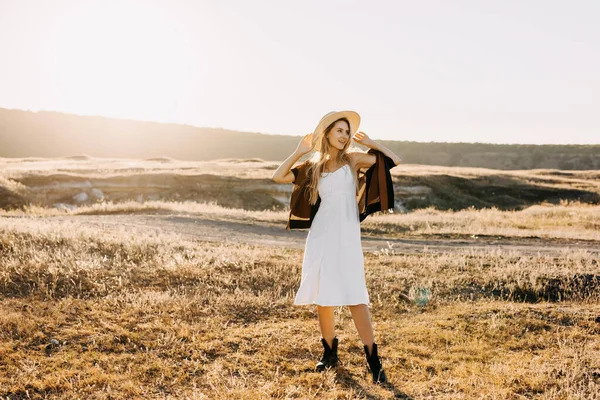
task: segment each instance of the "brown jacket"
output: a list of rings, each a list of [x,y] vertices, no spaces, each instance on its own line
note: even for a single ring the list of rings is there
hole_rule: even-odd
[[[365,171],[362,169],[358,171],[357,176],[359,183],[359,190],[357,198],[360,223],[370,214],[377,211],[393,209],[394,205],[394,193],[390,169],[396,166],[391,158],[376,149],[369,149],[368,153],[376,155],[376,162]],[[291,169],[295,176],[295,180],[290,202],[290,212],[286,229],[305,229],[310,228],[313,219],[319,207],[321,200],[320,195],[314,205],[310,205],[308,198],[308,177],[306,173],[310,161],[308,160]]]

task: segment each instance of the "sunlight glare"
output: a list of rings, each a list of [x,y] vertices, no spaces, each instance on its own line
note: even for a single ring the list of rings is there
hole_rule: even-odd
[[[197,87],[202,84],[203,72],[193,60],[198,57],[198,46],[194,49],[187,36],[180,31],[174,10],[157,4],[129,1],[93,3],[88,2],[76,3],[62,10],[49,30],[47,51],[52,62],[48,67],[52,69],[54,89],[47,92],[60,98],[48,99],[61,104],[59,108],[72,110],[76,113],[101,115],[148,120],[176,121],[181,117],[178,105],[190,85]]]

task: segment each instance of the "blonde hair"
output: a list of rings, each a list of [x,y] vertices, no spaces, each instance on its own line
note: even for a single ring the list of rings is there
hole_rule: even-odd
[[[322,133],[320,150],[315,152],[310,160],[306,173],[309,178],[308,188],[307,192],[309,196],[309,204],[315,204],[318,198],[318,185],[321,178],[321,174],[324,172],[325,164],[330,157],[328,156],[330,147],[328,140],[328,135],[334,126],[339,121],[345,121],[350,128],[350,122],[345,118],[341,118],[331,123]],[[338,152],[336,159],[336,164],[349,165],[354,179],[356,189],[356,193],[358,193],[359,185],[356,171],[352,164],[348,153],[357,152],[357,150],[349,150],[352,141],[350,137],[343,149]]]

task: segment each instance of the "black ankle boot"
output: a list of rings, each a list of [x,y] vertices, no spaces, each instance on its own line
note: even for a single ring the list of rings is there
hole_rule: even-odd
[[[338,362],[338,356],[337,354],[338,340],[335,336],[332,342],[332,346],[330,348],[327,342],[324,338],[321,339],[324,349],[323,355],[320,361],[316,365],[315,369],[319,372],[323,371],[327,368],[336,366]]]
[[[368,365],[367,368],[367,374],[370,373],[372,374],[372,383],[382,383],[387,382],[387,378],[383,369],[381,361],[378,355],[377,344],[373,342],[372,353],[370,356],[369,354],[367,345],[364,345],[364,349],[366,356]]]

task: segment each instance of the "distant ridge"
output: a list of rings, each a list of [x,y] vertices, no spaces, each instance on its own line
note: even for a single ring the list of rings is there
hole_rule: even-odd
[[[27,111],[0,108],[0,157],[72,157],[78,155],[96,157],[155,158],[166,162],[170,159],[183,160],[208,160],[230,158],[259,158],[265,160],[284,160],[295,148],[301,136],[276,135],[237,131],[217,128],[205,128],[186,125],[118,119],[96,116],[83,116],[51,111]],[[469,143],[428,143],[404,141],[381,141],[403,158],[403,163],[431,165],[477,167],[511,170],[518,169],[536,169],[585,170],[600,169],[600,145],[537,145]]]

